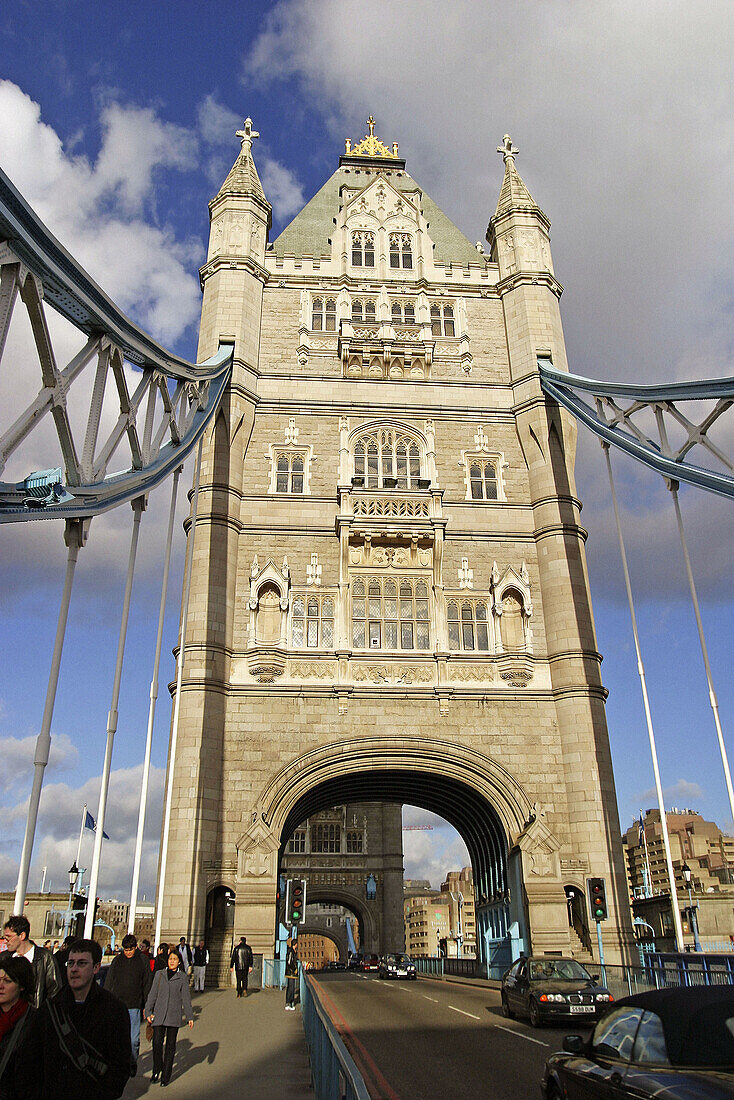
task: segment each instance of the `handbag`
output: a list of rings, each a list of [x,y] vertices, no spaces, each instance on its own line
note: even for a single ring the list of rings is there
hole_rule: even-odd
[[[147,1042],[152,1042],[153,1034],[153,1026],[149,1020],[146,1024],[146,1028],[145,1032]]]

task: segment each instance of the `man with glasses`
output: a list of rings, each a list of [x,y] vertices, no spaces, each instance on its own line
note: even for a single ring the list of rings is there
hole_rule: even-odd
[[[95,979],[100,969],[102,953],[99,943],[88,939],[77,939],[70,945],[67,966],[68,985],[53,998],[45,1003],[34,1019],[26,1042],[19,1052],[19,1071],[23,1097],[49,1100],[114,1100],[121,1097],[129,1078],[132,1057],[129,1014],[124,1004],[107,990],[99,987]]]
[[[60,983],[51,951],[34,943],[30,938],[30,923],[24,915],[12,915],[4,925],[4,937],[9,951],[18,956],[24,957],[33,966],[36,988],[33,1003],[37,1009],[46,999],[55,995],[60,990]]]

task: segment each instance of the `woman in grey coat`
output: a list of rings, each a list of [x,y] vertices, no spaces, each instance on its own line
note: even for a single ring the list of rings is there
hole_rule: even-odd
[[[145,1006],[145,1018],[153,1025],[153,1065],[152,1082],[159,1080],[164,1087],[169,1083],[172,1072],[178,1029],[186,1018],[189,1028],[193,1028],[193,1016],[188,977],[180,967],[180,956],[172,949],[168,956],[167,968],[156,973]]]

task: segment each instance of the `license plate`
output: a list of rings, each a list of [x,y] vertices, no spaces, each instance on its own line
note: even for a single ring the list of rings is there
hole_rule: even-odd
[[[578,1005],[573,1004],[569,1006],[570,1014],[586,1014],[594,1011],[592,1006]]]

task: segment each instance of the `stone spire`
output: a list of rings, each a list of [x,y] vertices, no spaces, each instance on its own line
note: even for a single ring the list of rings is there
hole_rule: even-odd
[[[514,146],[509,135],[505,133],[503,143],[497,147],[497,152],[502,153],[505,166],[505,174],[494,217],[512,210],[519,209],[538,209],[537,205],[517,170],[515,164],[515,155],[519,153],[519,149]]]
[[[243,129],[236,132],[236,136],[241,139],[241,151],[228,175],[219,191],[219,195],[250,195],[267,202],[252,156],[252,141],[259,137],[259,133],[252,129],[252,119],[248,117],[244,122]]]

